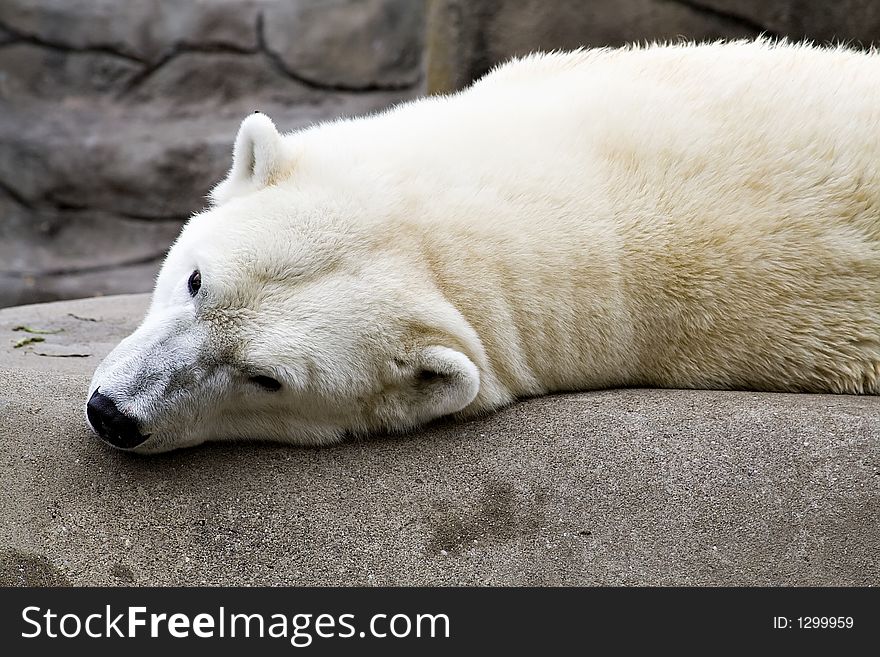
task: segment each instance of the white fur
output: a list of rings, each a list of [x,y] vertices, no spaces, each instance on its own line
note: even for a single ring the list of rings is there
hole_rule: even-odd
[[[267,438],[299,443],[329,443],[345,434],[410,428],[446,414],[473,415],[528,395],[614,386],[702,387],[876,394],[880,388],[880,65],[877,54],[760,42],[739,42],[536,55],[506,64],[460,94],[415,101],[374,117],[325,124],[281,137],[267,117],[254,114],[242,123],[229,176],[212,193],[216,206],[191,219],[165,261],[145,323],[103,362],[92,382],[152,434],[140,451],[161,451],[210,439]],[[246,376],[269,373],[284,384],[278,393],[260,390]],[[202,270],[203,290],[191,300],[185,282],[195,268]]]

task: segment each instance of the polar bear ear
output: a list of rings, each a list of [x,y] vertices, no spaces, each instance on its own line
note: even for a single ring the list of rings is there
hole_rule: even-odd
[[[261,112],[254,112],[242,121],[234,145],[232,167],[224,180],[214,187],[209,196],[214,204],[221,204],[236,196],[259,190],[278,181],[289,167],[289,162],[285,155],[284,142],[271,119]]]
[[[430,346],[395,362],[401,379],[397,399],[390,400],[403,417],[397,418],[400,425],[418,425],[462,410],[476,398],[480,387],[479,369],[464,353],[446,347]]]

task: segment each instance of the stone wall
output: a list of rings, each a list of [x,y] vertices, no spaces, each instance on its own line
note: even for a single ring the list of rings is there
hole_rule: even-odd
[[[880,3],[872,0],[429,0],[427,40],[427,86],[430,92],[443,92],[459,88],[482,75],[498,62],[537,50],[570,49],[580,47],[619,46],[627,43],[684,38],[698,40],[753,38],[763,34],[773,38],[786,37],[794,40],[811,39],[817,42],[844,42],[865,45],[880,39]]]
[[[270,114],[282,130],[291,130],[326,118],[365,113],[420,94],[458,89],[506,58],[535,50],[610,45],[656,39],[705,39],[768,36],[869,43],[880,37],[880,3],[868,0],[450,0],[3,0],[0,4],[0,306],[62,298],[149,290],[163,255],[187,216],[204,206],[204,196],[228,167],[232,140],[241,117],[257,108]]]
[[[0,306],[61,298],[149,290],[164,254],[185,219],[204,205],[204,196],[229,166],[232,141],[240,119],[257,108],[270,114],[285,131],[320,120],[372,111],[421,93],[424,14],[422,0],[108,0],[3,0],[0,4]]]

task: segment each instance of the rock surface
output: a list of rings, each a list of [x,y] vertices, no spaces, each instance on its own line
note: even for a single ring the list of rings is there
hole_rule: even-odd
[[[182,0],[121,3],[114,0],[6,0],[0,4],[0,306],[40,300],[149,289],[163,255],[186,218],[205,205],[205,195],[229,167],[232,142],[241,118],[256,109],[269,113],[282,131],[293,130],[318,121],[376,111],[421,92],[422,0],[371,0],[367,2],[319,2],[315,0]]]
[[[266,444],[211,445],[157,457],[132,457],[106,448],[84,426],[83,402],[91,372],[106,352],[141,320],[148,298],[137,295],[13,308],[0,311],[0,559],[0,585],[340,584],[629,584],[872,585],[880,581],[880,417],[877,398],[666,390],[618,390],[549,397],[522,402],[486,418],[465,423],[442,423],[405,437],[379,437],[318,450]],[[45,341],[13,349],[13,342],[30,335]],[[61,333],[31,334],[13,328],[22,325]]]
[[[880,38],[880,12],[873,0],[849,0],[831,3],[821,0],[595,0],[586,3],[580,0],[429,0],[427,43],[427,85],[430,92],[442,92],[460,88],[509,57],[538,50],[569,49],[580,47],[618,46],[634,42],[686,39],[697,40],[752,38],[762,34],[770,37],[845,42],[866,46]]]
[[[265,48],[274,56],[285,71],[294,72],[298,78],[316,84],[350,90],[401,88],[408,89],[419,81],[421,74],[422,36],[424,25],[424,3],[420,0],[337,0],[331,3],[324,0],[300,0],[291,7],[277,4],[267,9],[265,20]]]

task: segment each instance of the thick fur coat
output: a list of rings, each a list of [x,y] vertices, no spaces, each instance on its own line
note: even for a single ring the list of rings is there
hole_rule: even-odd
[[[90,392],[111,400],[88,417],[100,435],[118,446],[157,452],[210,439],[265,438],[302,443],[329,443],[348,433],[408,429],[444,415],[484,413],[525,395],[620,386],[647,386],[877,394],[880,387],[880,60],[875,53],[758,42],[738,42],[535,55],[503,65],[462,93],[410,102],[376,116],[329,123],[281,136],[267,116],[256,113],[242,122],[229,175],[213,192],[213,206],[190,221],[166,259],[144,324],[108,356],[95,375]],[[137,437],[119,441],[114,423],[100,418],[107,405],[135,424]]]

